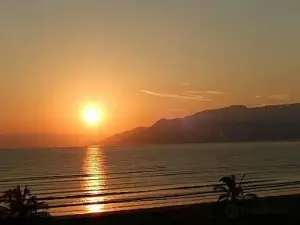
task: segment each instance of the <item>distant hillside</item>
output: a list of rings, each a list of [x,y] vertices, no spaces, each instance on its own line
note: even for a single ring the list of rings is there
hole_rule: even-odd
[[[300,140],[300,103],[296,104],[264,106],[266,107],[248,108],[245,106],[232,106],[224,108],[200,112],[183,118],[171,119],[162,119],[158,121],[150,127],[138,128],[115,135],[103,141],[102,144],[109,145],[149,144],[172,143],[189,143],[212,142],[235,141],[263,141],[286,140]]]

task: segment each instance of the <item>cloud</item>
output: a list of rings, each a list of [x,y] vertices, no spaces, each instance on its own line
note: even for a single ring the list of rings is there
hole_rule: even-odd
[[[184,110],[180,109],[172,108],[167,110],[170,110],[168,111],[177,112],[184,112]]]
[[[289,102],[287,101],[291,101],[291,96],[288,94],[277,94],[269,96],[264,96],[258,95],[254,97],[258,99],[269,100],[285,101]]]
[[[226,93],[219,91],[195,91],[191,90],[193,91],[188,91],[188,93],[195,94],[205,94],[218,95],[222,95],[226,94]]]
[[[187,100],[204,101],[210,101],[213,100],[205,97],[206,96],[198,95],[183,94],[179,94],[161,93],[155,92],[147,90],[139,90],[142,92],[146,94],[161,97],[169,98],[180,99]]]
[[[278,95],[274,95],[267,97],[270,99],[281,101],[290,101],[291,99],[290,95],[288,94],[276,94]]]
[[[190,83],[183,83],[180,85],[185,86],[190,86]]]

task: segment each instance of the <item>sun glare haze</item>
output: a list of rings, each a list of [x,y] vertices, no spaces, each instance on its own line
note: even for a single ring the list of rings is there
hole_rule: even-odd
[[[95,105],[89,105],[85,106],[82,112],[82,117],[85,123],[90,126],[98,126],[101,122],[103,119],[103,110],[99,107]]]

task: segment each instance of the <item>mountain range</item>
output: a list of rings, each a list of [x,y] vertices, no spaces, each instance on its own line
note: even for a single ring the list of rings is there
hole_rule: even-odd
[[[272,105],[268,106],[251,108],[241,105],[234,105],[229,107],[203,111],[183,118],[169,119],[161,119],[149,127],[141,127],[115,135],[102,141],[102,145],[127,145],[150,144],[163,144],[186,143],[219,142],[262,141],[293,140],[300,140],[300,103],[295,104],[279,105]]]

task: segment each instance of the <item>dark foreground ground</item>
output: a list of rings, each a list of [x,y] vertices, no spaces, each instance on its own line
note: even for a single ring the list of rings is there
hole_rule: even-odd
[[[128,224],[133,225],[140,224],[144,225],[157,224],[175,224],[182,225],[197,224],[201,225],[218,224],[300,224],[300,195],[291,195],[287,196],[269,197],[233,203],[224,203],[220,204],[212,203],[205,203],[192,205],[160,208],[137,210],[114,212],[115,213],[92,214],[76,216],[54,217],[50,219],[43,219],[23,221],[2,221],[2,224],[43,224],[41,225],[52,224],[65,225],[72,224],[77,225],[81,224],[90,225],[98,224],[107,225],[122,224],[126,225]]]

